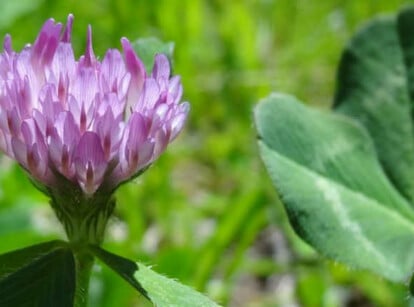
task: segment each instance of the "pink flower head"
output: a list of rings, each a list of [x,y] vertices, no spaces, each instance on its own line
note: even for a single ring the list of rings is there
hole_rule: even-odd
[[[69,14],[66,27],[50,18],[43,26],[33,45],[28,45],[19,53],[12,50],[10,36],[5,36],[4,51],[0,56],[0,149],[19,162],[34,179],[51,189],[62,176],[79,186],[88,195],[95,193],[100,186],[112,188],[134,176],[151,164],[182,129],[189,109],[188,103],[181,103],[182,87],[179,76],[171,76],[170,63],[164,54],[156,55],[152,73],[147,76],[143,64],[126,38],[121,39],[123,55],[116,49],[108,50],[101,62],[95,57],[92,46],[92,31],[88,28],[86,52],[76,61],[71,42],[71,31],[73,16]]]

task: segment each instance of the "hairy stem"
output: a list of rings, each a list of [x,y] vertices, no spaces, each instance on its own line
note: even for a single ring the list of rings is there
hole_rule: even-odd
[[[74,252],[75,257],[76,273],[76,286],[74,302],[74,307],[85,307],[88,305],[88,301],[89,285],[91,273],[94,262],[94,256],[87,250],[85,246],[78,248],[74,247],[75,253]]]
[[[94,257],[89,248],[90,245],[100,246],[103,240],[107,223],[113,212],[115,205],[115,200],[112,193],[114,191],[101,188],[92,195],[85,194],[80,187],[65,178],[59,177],[58,184],[52,188],[48,189],[47,192],[51,199],[50,203],[57,217],[64,227],[67,236],[75,259],[76,279],[76,284],[74,302],[74,307],[86,307],[88,303],[88,298],[90,277],[94,262]]]

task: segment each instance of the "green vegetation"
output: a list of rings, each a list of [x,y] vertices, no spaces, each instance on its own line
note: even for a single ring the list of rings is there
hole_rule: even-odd
[[[331,105],[335,84],[335,73],[342,49],[355,30],[365,21],[378,14],[395,12],[409,1],[371,0],[363,1],[249,0],[176,0],[140,1],[132,0],[0,1],[0,34],[12,33],[14,49],[20,50],[26,42],[32,42],[44,21],[51,16],[64,23],[69,12],[75,15],[73,39],[78,57],[83,52],[87,24],[92,24],[95,53],[101,57],[107,48],[120,48],[119,39],[124,35],[132,41],[141,37],[154,37],[175,43],[174,71],[182,76],[185,100],[191,101],[190,117],[184,132],[152,167],[134,182],[124,186],[118,191],[116,216],[110,224],[104,248],[151,266],[157,271],[198,289],[225,306],[284,306],[295,302],[301,306],[406,306],[408,293],[404,285],[387,282],[367,272],[358,272],[324,260],[294,235],[259,157],[252,121],[253,104],[273,90],[294,93],[301,100],[326,109]],[[0,252],[64,236],[44,196],[33,188],[23,172],[3,156],[0,161]],[[147,306],[145,300],[111,271],[97,266],[90,286],[91,306]]]

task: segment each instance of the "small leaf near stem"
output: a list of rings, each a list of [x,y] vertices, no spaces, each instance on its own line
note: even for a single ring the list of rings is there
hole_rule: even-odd
[[[11,264],[12,271],[0,278],[0,306],[11,306],[15,307],[28,306],[34,306],[51,307],[55,306],[64,307],[72,307],[74,302],[75,286],[75,261],[73,253],[71,249],[57,241],[52,241],[5,254],[1,256],[4,261],[2,265],[7,265]],[[17,258],[14,262],[10,257]]]
[[[129,283],[157,307],[218,307],[220,306],[202,294],[187,286],[159,274],[149,268],[138,262],[133,261],[111,253],[96,246],[90,245],[90,250],[96,257],[108,266]]]
[[[17,271],[34,261],[34,259],[38,259],[57,249],[65,248],[68,244],[66,242],[58,240],[53,241],[45,242],[34,245],[16,250],[5,253],[0,255],[0,280]]]

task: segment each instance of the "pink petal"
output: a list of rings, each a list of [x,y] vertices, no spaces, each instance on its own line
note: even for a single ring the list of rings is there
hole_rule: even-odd
[[[87,162],[91,162],[95,165],[105,162],[104,154],[99,137],[96,133],[87,131],[81,137],[78,144],[76,149],[75,156],[81,162],[86,165]]]
[[[183,88],[182,89],[181,79],[179,76],[175,76],[170,79],[170,80],[168,88],[168,95],[171,100],[172,101],[167,101],[170,103],[178,103],[182,96]]]
[[[179,76],[170,77],[171,69],[168,58],[162,54],[156,55],[151,75],[147,76],[144,66],[126,38],[121,39],[123,55],[117,50],[108,50],[101,62],[95,57],[92,44],[92,29],[88,26],[86,49],[83,56],[76,61],[71,43],[73,15],[69,14],[65,27],[52,19],[45,22],[33,45],[28,45],[19,53],[13,52],[10,36],[6,36],[3,44],[4,50],[0,57],[0,149],[16,159],[35,178],[52,188],[54,184],[50,167],[81,187],[86,194],[93,194],[101,184],[115,187],[120,181],[124,181],[154,161],[182,129],[188,112],[188,103],[180,103],[183,90]]]
[[[82,64],[86,66],[93,66],[95,63],[95,56],[93,51],[92,40],[92,29],[90,25],[89,24],[87,31],[87,39],[86,48],[85,52],[84,61],[82,61]]]
[[[15,137],[14,136],[11,140],[11,144],[13,153],[15,158],[23,167],[27,168],[27,149],[25,143],[19,139]]]
[[[62,28],[62,23],[55,23],[53,19],[50,19],[45,22],[33,46],[32,56],[32,60],[36,61],[41,64],[45,64],[50,63],[52,59],[55,51],[58,45],[60,33]]]
[[[75,161],[76,173],[79,183],[87,194],[93,194],[102,182],[107,166],[100,140],[97,134],[93,132],[85,132],[81,138],[77,146],[74,161]]]
[[[145,81],[142,93],[137,104],[134,109],[134,111],[142,111],[146,110],[151,109],[153,108],[160,97],[160,90],[158,84],[155,79],[151,78],[147,78]]]
[[[170,76],[170,64],[168,59],[166,55],[162,54],[157,54],[155,57],[153,69],[152,74],[153,78],[157,79],[161,79],[162,78],[168,80]]]
[[[67,22],[66,25],[61,41],[66,43],[70,43],[71,41],[72,26],[74,18],[75,17],[71,14],[69,14],[67,18]]]
[[[126,38],[122,38],[121,43],[123,48],[125,59],[125,63],[128,70],[131,74],[132,78],[131,82],[133,87],[140,89],[142,87],[144,80],[146,76],[145,68],[142,62],[137,56],[130,43]]]
[[[8,34],[7,33],[4,39],[3,46],[5,52],[9,54],[12,54],[13,53],[12,44],[12,40],[10,35]]]
[[[144,118],[140,113],[134,112],[131,116],[128,123],[128,128],[127,143],[127,147],[134,148],[136,148],[148,138],[148,133],[149,131]]]

